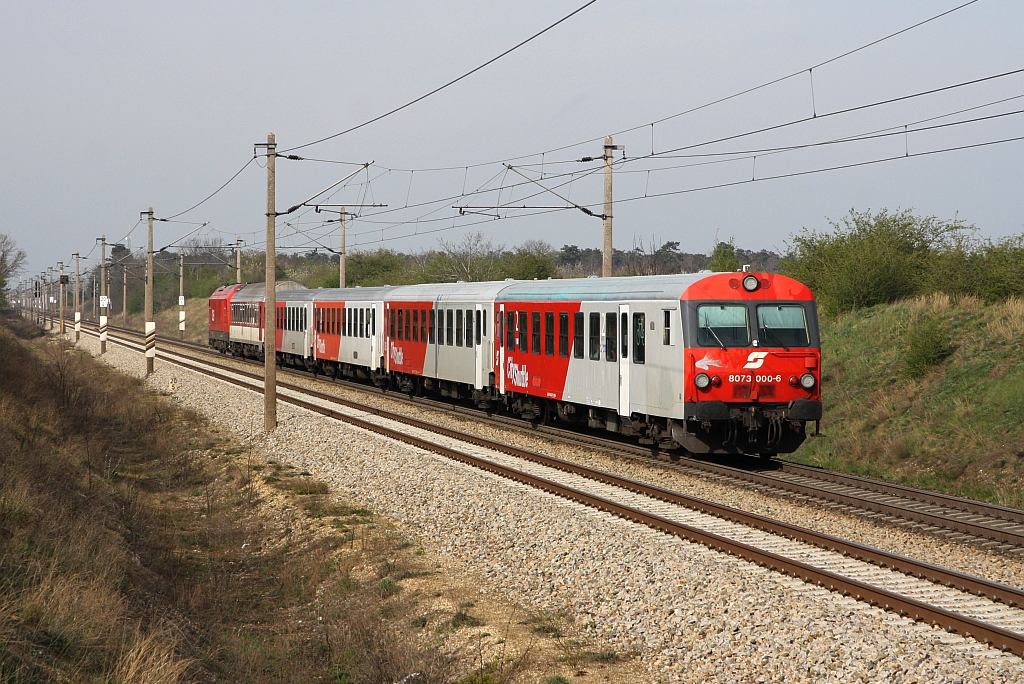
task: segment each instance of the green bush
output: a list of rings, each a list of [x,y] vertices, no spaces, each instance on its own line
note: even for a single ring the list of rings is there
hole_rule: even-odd
[[[949,339],[948,335],[940,321],[934,317],[919,322],[909,329],[906,335],[906,347],[903,358],[904,371],[909,378],[919,379],[925,376],[932,367],[940,364],[950,353]]]
[[[708,268],[714,272],[732,272],[737,271],[742,267],[736,255],[735,245],[731,242],[719,242],[715,246],[710,258]]]
[[[989,303],[1024,296],[1024,279],[1019,278],[1019,265],[1024,259],[1024,236],[1013,236],[996,241],[976,239],[976,229],[957,220],[944,221],[933,217],[915,217],[909,210],[893,214],[883,210],[875,214],[853,211],[839,223],[832,223],[832,230],[824,232],[806,230],[794,237],[780,270],[812,287],[824,313],[835,314],[922,295],[942,293],[958,296],[975,296]]]

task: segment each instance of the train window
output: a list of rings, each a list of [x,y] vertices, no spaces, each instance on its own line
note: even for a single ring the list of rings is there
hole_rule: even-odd
[[[561,312],[559,315],[559,355],[562,357],[569,357],[569,315],[565,312]]]
[[[575,358],[584,358],[584,314],[581,312],[574,313],[573,338],[573,354]]]
[[[671,310],[663,310],[663,345],[671,345]]]
[[[506,338],[507,342],[506,345],[509,352],[515,351],[515,326],[516,316],[514,311],[509,311],[506,315]]]
[[[617,320],[617,313],[610,312],[605,315],[606,322],[605,355],[606,360],[612,362],[617,361],[617,328],[616,324]]]
[[[455,338],[456,346],[463,347],[463,310],[456,310],[455,321]]]
[[[389,309],[389,337],[393,339],[396,337],[396,309]]]
[[[744,305],[709,304],[697,306],[698,326],[698,343],[702,346],[749,346],[750,338],[748,326],[748,308]]]
[[[453,310],[449,309],[446,312],[446,343],[449,347],[453,345]]]
[[[412,323],[410,309],[406,307],[405,312],[405,340],[411,340],[411,332],[410,328]]]
[[[589,316],[589,356],[590,360],[600,360],[600,313],[592,312]]]
[[[524,353],[529,353],[528,312],[524,311],[519,311],[519,343],[520,351]]]
[[[488,319],[483,314],[481,311],[482,333],[482,338],[486,338],[488,334],[487,329],[487,323]]]
[[[331,332],[335,335],[340,335],[340,310],[336,307],[331,309]]]
[[[436,310],[431,308],[430,312],[429,327],[429,341],[431,344],[435,343],[436,317]]]
[[[553,356],[555,352],[554,346],[555,348],[554,312],[545,312],[545,354],[549,356]]]
[[[809,345],[809,338],[804,307],[798,305],[758,305],[757,311],[760,346],[804,347]]]
[[[426,344],[427,340],[427,309],[420,309],[420,341]]]
[[[629,336],[628,314],[623,312],[621,315],[621,354],[623,359],[628,358]]]
[[[404,330],[404,309],[398,309],[397,320],[397,340],[404,340],[403,334]]]
[[[370,309],[370,314],[371,334],[376,334],[376,329],[375,325],[376,321],[375,313],[375,309]]]
[[[473,310],[466,310],[465,315],[465,347],[473,347]]]
[[[541,354],[541,316],[540,312],[532,312],[532,352],[535,354]]]
[[[413,319],[412,324],[412,339],[415,343],[419,341],[419,309],[413,309],[412,312]]]
[[[366,337],[366,309],[361,307],[358,311],[359,319],[359,337]]]
[[[307,309],[303,307],[300,311],[300,328],[302,332],[305,332],[308,326],[308,322]]]
[[[502,313],[500,310],[495,312],[495,330],[499,348],[504,348],[503,326]]]
[[[633,364],[645,364],[645,339],[646,329],[645,314],[641,313],[633,313]]]
[[[482,322],[484,319],[482,315],[482,311],[476,309],[475,314],[475,344],[479,346],[482,341],[481,330]]]

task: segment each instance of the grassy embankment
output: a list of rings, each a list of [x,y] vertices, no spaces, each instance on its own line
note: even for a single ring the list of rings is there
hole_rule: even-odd
[[[824,420],[822,426],[823,437],[811,438],[791,458],[798,461],[897,481],[1019,507],[1024,505],[1024,302],[1017,298],[987,306],[971,296],[954,299],[940,294],[822,318]]]
[[[208,340],[208,320],[209,310],[207,298],[186,299],[186,340],[205,344]],[[154,316],[158,334],[177,338],[179,331],[179,310],[177,306],[155,312]],[[134,314],[129,313],[127,327],[140,331],[144,330],[144,317],[142,313]],[[123,316],[119,313],[110,317],[110,324],[116,326],[123,326]]]
[[[637,681],[633,666],[612,653],[592,651],[563,618],[524,615],[496,597],[481,595],[466,577],[445,572],[435,558],[402,537],[402,530],[368,511],[345,504],[323,483],[274,461],[258,461],[233,435],[224,435],[175,404],[60,342],[41,338],[35,328],[16,319],[0,329],[0,680],[14,682],[59,681],[141,683],[189,681],[392,682],[419,671],[410,683],[562,682],[585,667],[616,681]]]

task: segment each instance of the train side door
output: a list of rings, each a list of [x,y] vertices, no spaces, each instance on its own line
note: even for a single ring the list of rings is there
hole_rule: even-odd
[[[505,394],[505,372],[504,372],[506,361],[505,357],[506,353],[505,344],[499,340],[498,344],[500,351],[498,356],[499,360],[497,371],[501,394]],[[506,324],[505,313],[505,305],[501,304],[499,309],[500,313],[499,319],[504,325]],[[498,326],[494,326],[494,334],[498,335],[503,328]],[[507,339],[507,333],[503,333],[505,334]]]
[[[618,357],[619,367],[618,377],[619,385],[618,415],[623,416],[631,415],[630,406],[630,370],[629,347],[629,305],[622,303],[619,307],[619,324],[618,336],[621,340],[607,341],[608,344],[619,344],[620,348]]]
[[[480,303],[475,306],[475,319],[473,327],[475,355],[475,368],[474,389],[481,389],[484,384],[483,380],[484,374],[484,363],[490,361],[490,355],[486,353],[486,339],[482,334],[482,326],[485,314],[483,307]]]

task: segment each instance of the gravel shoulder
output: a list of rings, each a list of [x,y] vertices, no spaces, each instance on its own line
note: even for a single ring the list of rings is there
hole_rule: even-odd
[[[448,460],[287,405],[279,406],[279,427],[270,438],[258,443],[266,456],[310,470],[360,502],[409,526],[426,546],[444,555],[456,567],[480,574],[487,589],[537,610],[566,615],[582,632],[621,652],[635,651],[656,682],[849,681],[1008,682],[1024,679],[1022,660],[757,567]],[[245,438],[262,423],[261,406],[249,392],[159,361],[149,384]],[[123,370],[140,376],[145,365],[140,354],[110,345],[104,360]],[[609,470],[641,466],[583,453],[571,457]],[[518,433],[516,443],[565,458],[567,448],[538,440],[536,446]],[[779,500],[764,496],[765,514],[778,517]],[[663,479],[651,480],[678,489],[676,474],[661,470]],[[706,499],[722,486],[694,482]],[[847,521],[841,536],[852,537],[848,525],[861,520],[838,516]],[[83,337],[82,348],[95,352],[97,342]],[[808,524],[808,508],[802,507],[798,523]],[[751,491],[738,488],[731,496],[749,496]],[[642,466],[643,472],[658,473],[659,469]]]
[[[485,423],[447,411],[412,406],[375,394],[351,389],[329,382],[321,382],[300,376],[280,375],[279,380],[427,421],[449,428],[560,458],[743,510],[798,525],[894,553],[1016,587],[1024,587],[1024,559],[900,526],[840,512],[826,505],[793,502],[780,493],[762,491],[753,486],[737,486],[690,475],[661,462],[604,453],[591,447],[570,445],[522,431]],[[218,361],[239,369],[261,374],[261,369],[218,354]]]

